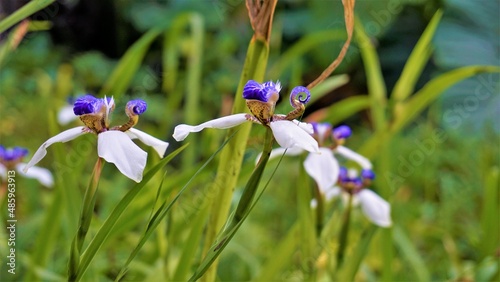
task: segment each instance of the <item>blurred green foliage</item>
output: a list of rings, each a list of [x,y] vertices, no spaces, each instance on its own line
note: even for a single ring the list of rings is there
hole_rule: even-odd
[[[483,66],[500,66],[498,9],[500,2],[493,0],[470,1],[466,0],[358,0],[355,7],[359,23],[366,36],[354,42],[336,74],[347,74],[350,80],[340,83],[330,80],[308,107],[306,118],[327,117],[329,122],[349,124],[355,132],[346,144],[352,149],[360,149],[372,158],[377,176],[373,189],[391,202],[395,227],[389,230],[378,230],[365,220],[359,210],[353,210],[346,269],[342,275],[360,281],[392,280],[397,281],[460,280],[499,281],[499,241],[500,129],[498,121],[500,103],[498,70],[473,76]],[[239,0],[193,1],[103,1],[110,10],[109,17],[94,17],[89,6],[99,4],[75,0],[57,2],[32,16],[31,29],[16,49],[8,52],[0,65],[0,144],[7,147],[22,146],[34,152],[41,143],[62,130],[81,124],[78,120],[67,126],[57,125],[55,117],[68,98],[89,93],[118,96],[113,124],[127,120],[121,111],[128,99],[141,98],[148,102],[148,109],[136,127],[170,143],[168,154],[181,146],[171,138],[173,127],[188,120],[195,123],[229,114],[252,34],[244,2]],[[214,201],[210,183],[216,179],[217,157],[194,178],[195,171],[216,152],[223,141],[224,131],[207,130],[190,141],[188,162],[179,156],[166,166],[166,176],[154,175],[126,208],[82,279],[86,281],[106,281],[114,279],[145,231],[152,215],[165,203],[169,203],[186,183],[191,182],[129,266],[124,280],[187,280],[200,263],[207,204]],[[265,193],[221,256],[217,274],[221,281],[270,279],[283,280],[329,280],[333,264],[329,259],[339,247],[337,242],[342,214],[340,200],[329,203],[325,212],[326,229],[309,250],[301,232],[305,225],[301,205],[302,185],[313,185],[313,180],[303,178],[300,158],[285,157],[274,172],[277,160],[270,161],[263,175],[264,183],[274,174]],[[96,157],[95,138],[86,136],[65,144],[54,144],[41,164],[55,173],[56,187],[50,190],[31,179],[17,178],[17,234],[18,276],[8,275],[5,264],[0,267],[0,281],[25,279],[28,272],[40,280],[65,280],[71,242],[76,230],[83,195]],[[342,6],[340,1],[287,0],[278,2],[274,21],[266,79],[279,79],[288,88],[309,83],[328,65],[339,52],[345,38]],[[88,237],[92,239],[116,206],[133,185],[110,164],[103,169],[95,210]],[[414,81],[400,86],[409,96],[402,102],[393,97],[408,58],[438,8],[443,12],[430,46],[416,62]],[[236,206],[262,146],[263,128],[252,127],[232,205]],[[423,101],[415,98],[418,94],[433,92],[424,85],[460,67],[470,67],[470,78]],[[197,42],[191,26],[182,24],[191,15],[200,18],[203,43]],[[400,117],[420,107],[413,116],[393,133],[389,130]],[[0,233],[0,252],[2,259],[7,252],[5,232]],[[160,161],[149,150],[148,169]],[[37,20],[50,21],[53,25],[37,29]],[[0,44],[5,47],[10,29],[2,34]],[[88,34],[85,26],[100,27]],[[285,97],[278,107],[288,107]],[[65,40],[57,34],[73,34]],[[109,45],[111,50],[91,46]],[[377,126],[377,116],[382,118],[381,126]],[[192,98],[194,86],[199,96]],[[193,56],[200,56],[193,65]],[[106,33],[112,25],[113,34]]]

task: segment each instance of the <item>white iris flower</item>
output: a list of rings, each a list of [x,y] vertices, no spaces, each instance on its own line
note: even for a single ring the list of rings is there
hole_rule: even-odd
[[[84,134],[91,133],[96,134],[98,138],[98,156],[109,162],[114,164],[122,174],[135,181],[140,182],[142,178],[147,159],[147,153],[137,146],[131,139],[138,139],[147,145],[153,147],[160,157],[162,158],[169,144],[132,127],[138,122],[139,115],[145,112],[147,108],[146,102],[142,100],[132,100],[127,103],[125,111],[129,118],[129,121],[123,125],[113,127],[109,128],[109,115],[115,106],[113,98],[106,98],[99,99],[90,95],[86,95],[77,99],[74,105],[73,110],[74,114],[80,117],[85,125],[66,130],[51,138],[41,145],[23,171],[27,172],[47,154],[46,148],[56,142],[66,142],[74,139]]]
[[[224,129],[233,127],[249,121],[267,126],[271,129],[277,142],[281,147],[290,149],[297,148],[311,152],[319,153],[317,141],[312,138],[313,128],[311,124],[299,122],[296,118],[300,117],[305,109],[304,104],[308,102],[310,97],[310,93],[307,88],[300,86],[294,88],[290,95],[290,103],[296,109],[286,115],[282,115],[274,114],[275,105],[279,98],[279,93],[281,89],[280,83],[267,82],[262,84],[249,80],[243,90],[243,96],[252,115],[243,113],[223,117],[208,121],[195,126],[182,124],[175,127],[173,137],[178,141],[183,141],[191,132],[198,132],[206,128],[213,128]],[[307,97],[303,98],[300,93],[305,93]]]
[[[378,225],[384,227],[391,226],[390,207],[389,203],[370,190],[364,188],[368,186],[375,176],[372,170],[372,164],[368,159],[344,146],[345,139],[353,133],[349,127],[344,125],[334,128],[328,123],[312,123],[314,131],[313,136],[318,141],[321,154],[309,154],[306,158],[303,165],[306,171],[316,182],[319,190],[324,196],[327,201],[343,194],[348,195],[350,192],[353,196],[353,203],[356,205],[361,205],[362,210],[369,220]],[[340,166],[338,161],[335,155],[339,155],[348,160],[355,161],[362,169],[362,174],[361,178],[357,177],[352,171],[348,177],[346,168]],[[270,158],[278,157],[284,154],[290,156],[299,155],[305,151],[299,148],[288,149],[279,148],[271,152]],[[312,204],[313,207],[317,205],[316,199],[313,199]]]
[[[392,223],[390,212],[391,212],[390,204],[374,192],[368,188],[375,176],[372,170],[368,169],[363,169],[361,172],[361,177],[357,177],[357,170],[348,170],[344,167],[340,167],[339,179],[337,185],[328,191],[329,197],[331,198],[342,195],[350,196],[348,195],[351,194],[353,198],[353,206],[360,206],[363,213],[371,222],[381,227],[390,227]]]
[[[54,183],[52,173],[47,169],[35,166],[28,172],[23,172],[21,168],[24,168],[26,164],[22,162],[22,158],[26,156],[29,150],[21,147],[16,147],[7,149],[0,145],[0,175],[3,179],[7,179],[8,171],[13,170],[27,178],[32,178],[37,180],[43,185],[47,187],[52,187]]]

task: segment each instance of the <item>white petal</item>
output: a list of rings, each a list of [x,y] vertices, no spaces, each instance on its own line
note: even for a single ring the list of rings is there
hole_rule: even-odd
[[[277,157],[281,157],[282,155],[289,156],[295,156],[299,155],[304,152],[304,150],[298,147],[290,148],[288,149],[280,147],[278,148],[276,148],[271,151],[269,159],[270,160]],[[261,156],[261,154],[260,152],[256,159],[256,163],[258,162]]]
[[[129,178],[137,182],[142,180],[143,171],[145,167],[147,159],[147,153],[140,148],[132,141],[128,135],[120,131],[111,130],[98,134],[98,156],[111,163],[114,163],[120,172]]]
[[[64,125],[68,124],[69,123],[74,120],[78,119],[78,116],[75,115],[73,110],[73,106],[71,105],[66,105],[59,110],[58,115],[58,120],[59,124]]]
[[[140,140],[145,144],[154,148],[162,159],[169,144],[169,143],[156,138],[146,133],[136,129],[132,128],[130,128],[126,133],[130,138],[134,139],[136,138]]]
[[[335,186],[335,187],[332,188],[327,190],[325,194],[325,197],[326,201],[329,201],[334,198],[339,196],[341,194],[341,190],[340,188]]]
[[[318,203],[316,198],[312,198],[314,199],[311,199],[310,206],[313,210],[314,209],[317,207]]]
[[[23,168],[23,172],[27,172],[29,168],[30,168],[40,161],[47,153],[46,148],[54,143],[61,142],[63,143],[72,140],[81,135],[87,133],[82,130],[86,127],[80,126],[64,131],[53,137],[52,137],[42,144],[25,167]]]
[[[181,141],[185,139],[191,132],[198,132],[206,128],[213,128],[224,129],[233,127],[243,123],[243,122],[247,121],[246,114],[237,114],[223,117],[208,121],[204,123],[194,126],[183,124],[181,124],[175,127],[173,136],[176,141]]]
[[[29,171],[25,173],[21,169],[27,164],[21,163],[20,163],[16,166],[16,171],[17,169],[18,173],[28,178],[33,178],[37,180],[43,185],[47,187],[52,187],[54,184],[54,180],[52,174],[48,169],[35,166],[32,166]]]
[[[332,152],[329,148],[320,147],[319,149],[322,154],[309,154],[304,162],[304,166],[306,171],[316,182],[321,192],[326,193],[327,189],[328,189],[335,185],[338,179],[339,171],[339,165]]]
[[[356,195],[361,205],[362,210],[365,215],[375,224],[382,227],[388,227],[392,225],[390,214],[390,204],[375,193],[368,189],[363,189]]]
[[[293,120],[293,122],[305,131],[310,134],[313,134],[314,132],[314,128],[312,124],[308,123],[301,122],[297,120]]]
[[[335,150],[335,151],[348,159],[352,160],[356,162],[364,169],[372,169],[372,165],[370,161],[368,159],[361,155],[353,151],[346,147],[342,146],[338,146]]]
[[[319,153],[318,143],[314,138],[303,129],[299,126],[293,122],[286,120],[280,120],[269,123],[275,138],[277,142],[281,147],[286,148],[291,148],[298,147],[310,152]]]
[[[0,162],[0,176],[2,179],[6,179],[7,177],[7,172],[6,167],[2,164]]]

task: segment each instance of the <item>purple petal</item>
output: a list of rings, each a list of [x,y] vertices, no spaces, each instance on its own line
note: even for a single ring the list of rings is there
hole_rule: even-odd
[[[352,131],[349,126],[345,125],[341,125],[333,130],[333,135],[335,139],[345,139],[351,136],[352,135]]]
[[[361,173],[361,177],[364,179],[368,179],[373,180],[375,177],[375,173],[370,169],[363,169]]]
[[[309,102],[311,95],[310,91],[305,87],[301,86],[297,86],[293,88],[290,95],[290,102],[292,106],[294,105],[293,101],[296,99],[302,104],[306,104]]]
[[[257,100],[263,102],[268,102],[270,97],[274,94],[278,94],[281,89],[281,86],[279,82],[275,83],[271,81],[260,84],[253,80],[249,80],[244,87],[243,92],[243,98],[249,100],[249,99],[253,100]]]
[[[128,109],[132,110],[133,113],[137,115],[140,115],[145,112],[147,108],[147,104],[145,101],[138,99],[134,100],[132,100],[128,102],[126,106]]]
[[[0,159],[2,159],[6,161],[18,160],[22,158],[28,154],[28,150],[25,148],[20,147],[16,147],[8,149],[5,149],[2,145],[2,149],[0,149]]]
[[[82,115],[87,114],[94,113],[100,109],[101,100],[91,95],[87,95],[80,97],[76,100],[74,104],[73,109],[75,115]]]

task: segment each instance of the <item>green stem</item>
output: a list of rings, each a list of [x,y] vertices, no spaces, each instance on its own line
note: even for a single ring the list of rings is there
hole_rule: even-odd
[[[352,194],[349,194],[348,202],[346,210],[343,217],[343,222],[339,238],[339,248],[337,254],[337,259],[336,270],[338,271],[342,266],[344,260],[346,247],[347,247],[348,240],[348,236],[350,224],[350,218],[352,207],[352,198],[353,198]]]
[[[244,123],[237,128],[233,128],[228,130],[227,136],[235,135],[228,143],[221,153],[216,177],[212,185],[211,190],[215,196],[212,204],[205,237],[203,255],[208,255],[212,243],[216,240],[218,232],[222,227],[227,218],[231,202],[232,197],[241,168],[244,153],[251,128],[251,123]],[[245,84],[250,78],[259,81],[263,80],[268,58],[269,50],[269,43],[263,40],[253,38],[249,46],[245,63],[236,94],[233,109],[233,113],[241,113],[246,111],[246,104],[241,94]],[[217,261],[215,261],[202,279],[204,281],[215,281]]]
[[[200,92],[202,76],[202,63],[204,26],[203,17],[196,13],[189,13],[189,23],[191,31],[190,52],[188,59],[187,74],[187,78],[184,115],[185,121],[188,124],[197,124],[199,121],[199,114],[200,110],[199,106],[200,102]],[[199,146],[196,145],[199,144],[200,140],[197,135],[193,134],[185,141],[193,144],[185,150],[182,156],[182,169],[186,170],[194,166]]]
[[[93,171],[90,183],[84,197],[84,203],[82,209],[82,213],[80,219],[80,223],[77,234],[78,242],[77,244],[79,252],[81,250],[83,243],[89,228],[91,222],[96,199],[97,191],[98,186],[100,177],[104,162],[102,158],[98,158]]]
[[[258,199],[254,200],[257,193],[260,181],[271,152],[274,139],[271,129],[267,128],[263,151],[260,159],[245,187],[233,217],[226,220],[230,223],[223,225],[227,227],[220,232],[216,239],[210,243],[210,248],[197,269],[189,281],[196,281],[205,274],[204,279],[211,279],[206,277],[209,273],[208,270],[213,270],[215,276],[215,268],[210,266],[212,266],[220,254],[230,241],[247,217],[251,210],[255,205]],[[265,190],[261,190],[262,193]]]
[[[320,237],[323,228],[324,222],[323,224],[324,210],[324,198],[320,191],[318,186],[316,184],[314,191],[314,196],[316,200],[317,204],[316,209],[316,228],[317,236]]]
[[[258,185],[260,181],[265,165],[266,165],[272,150],[272,146],[274,142],[274,137],[270,128],[267,128],[266,133],[262,155],[253,173],[244,190],[235,212],[232,222],[236,224],[241,221],[248,212],[253,202],[254,197],[257,191]]]
[[[76,278],[80,260],[80,253],[92,219],[96,198],[99,181],[104,162],[102,158],[98,158],[94,167],[90,182],[85,193],[81,213],[78,229],[73,241],[70,253],[70,261],[68,267],[68,281],[74,281]]]

